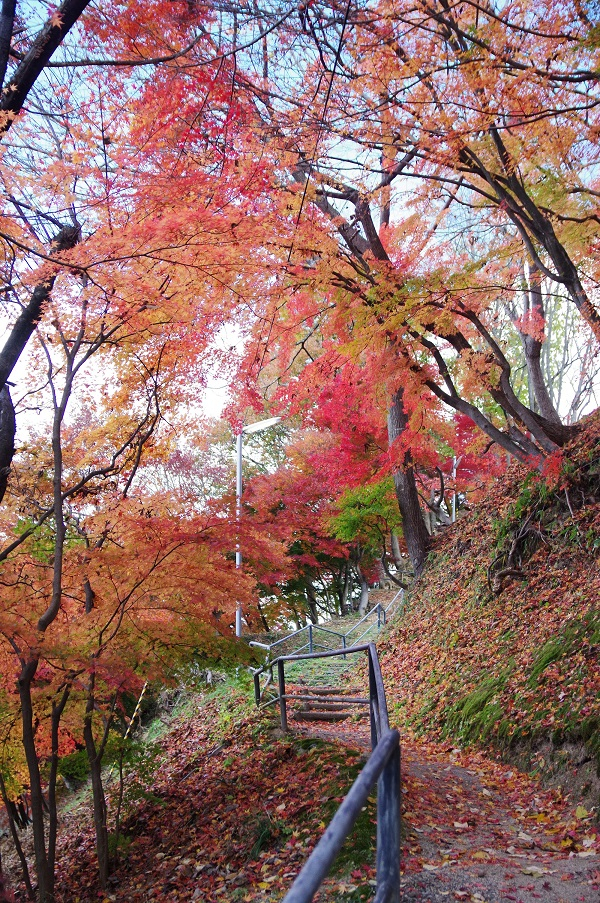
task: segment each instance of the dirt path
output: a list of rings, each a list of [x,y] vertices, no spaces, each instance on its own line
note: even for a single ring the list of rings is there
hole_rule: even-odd
[[[402,745],[403,811],[404,838],[402,853],[401,900],[405,903],[437,903],[443,901],[463,900],[478,903],[527,903],[541,899],[547,903],[600,903],[600,837],[588,814],[554,791],[544,791],[536,781],[500,763],[441,745],[404,741]],[[346,722],[336,726],[299,728],[303,733],[369,751],[368,727]]]

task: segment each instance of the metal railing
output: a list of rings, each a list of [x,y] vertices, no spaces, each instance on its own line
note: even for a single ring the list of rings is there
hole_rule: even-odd
[[[377,815],[376,892],[373,903],[399,903],[400,861],[400,747],[398,731],[390,729],[384,687],[376,648],[373,642],[350,649],[300,655],[281,656],[270,664],[278,670],[278,687],[282,729],[287,730],[287,700],[293,698],[285,693],[285,663],[290,662],[366,652],[368,656],[369,676],[369,700],[372,754],[285,897],[282,903],[310,903],[329,871],[335,859],[357,820],[373,788],[377,783]],[[255,691],[259,700],[259,685],[255,674]]]
[[[401,588],[396,594],[390,603],[385,607],[378,603],[345,633],[337,631],[318,625],[310,624],[283,637],[270,644],[263,643],[256,641],[250,641],[249,646],[264,649],[267,653],[267,657],[271,656],[272,651],[306,634],[307,641],[294,649],[295,654],[307,650],[310,655],[319,649],[328,651],[331,647],[315,641],[319,633],[334,637],[338,640],[340,649],[352,648],[356,645],[376,626],[378,630],[386,624],[388,615],[399,599],[403,601],[405,591]],[[365,623],[369,620],[375,620],[375,616],[378,622],[370,625],[358,636],[348,643],[349,638]]]

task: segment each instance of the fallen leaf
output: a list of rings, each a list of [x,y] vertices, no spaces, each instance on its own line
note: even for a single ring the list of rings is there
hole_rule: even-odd
[[[522,873],[536,878],[542,877],[543,875],[548,873],[548,870],[535,866],[528,866],[521,869]]]

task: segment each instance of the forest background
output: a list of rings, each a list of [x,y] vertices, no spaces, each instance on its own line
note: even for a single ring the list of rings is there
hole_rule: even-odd
[[[100,879],[106,883],[110,862],[101,763],[129,699],[148,680],[168,680],[189,657],[239,657],[232,639],[235,603],[243,603],[249,631],[313,619],[352,607],[351,574],[364,591],[370,579],[404,582],[404,571],[423,572],[435,530],[474,504],[489,478],[501,479],[511,458],[550,480],[570,464],[562,449],[574,437],[581,414],[596,406],[598,338],[598,4],[544,0],[533,11],[516,3],[258,2],[74,2],[55,7],[4,0],[0,14],[1,270],[5,341],[0,353],[1,579],[0,612],[2,795],[10,805],[28,788],[33,821],[37,894],[43,903],[53,898],[57,830],[56,783],[61,758],[82,747],[90,760]],[[231,441],[246,423],[273,415],[283,418],[276,430],[261,435],[242,510],[243,571],[235,568],[234,551],[240,536],[233,494]],[[212,422],[202,413],[206,386],[216,379],[232,387],[225,421]],[[489,575],[494,587],[519,569],[517,545]]]

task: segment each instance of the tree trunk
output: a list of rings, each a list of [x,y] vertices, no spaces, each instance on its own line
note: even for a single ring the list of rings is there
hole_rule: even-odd
[[[429,538],[421,512],[412,463],[411,455],[407,452],[404,457],[403,465],[394,474],[394,482],[397,499],[402,519],[404,537],[406,542],[410,558],[416,577],[422,572],[429,549]],[[388,417],[388,437],[390,445],[402,434],[408,423],[408,419],[403,407],[403,389],[398,389],[393,398]]]
[[[340,615],[343,617],[351,611],[351,604],[349,607],[349,595],[350,597],[352,583],[350,566],[348,561],[346,561],[341,575],[343,582],[340,598]]]
[[[312,623],[316,625],[318,621],[318,616],[316,595],[312,584],[310,580],[307,580],[306,585],[306,594],[309,617]]]
[[[26,888],[27,896],[30,901],[35,901],[36,897],[32,887],[28,863],[24,853],[13,814],[14,804],[9,800],[2,774],[0,772],[0,793],[5,806],[11,835],[14,847],[20,863],[23,878]],[[0,876],[2,875],[1,860],[0,861]]]
[[[363,573],[362,572],[358,563],[355,564],[356,570],[360,582],[361,592],[358,610],[359,615],[362,617],[367,611],[369,599],[369,589],[367,581]]]
[[[96,842],[96,849],[100,884],[103,889],[107,887],[109,873],[109,857],[106,801],[101,777],[102,755],[96,745],[93,734],[94,684],[94,675],[92,674],[85,716],[83,733],[90,770],[93,796],[93,813]]]
[[[46,847],[42,785],[36,747],[33,720],[33,708],[31,694],[31,684],[37,669],[38,661],[33,660],[23,665],[18,684],[21,707],[22,729],[22,741],[26,759],[30,786],[31,812],[39,903],[54,903],[54,875],[49,865]]]
[[[399,572],[399,576],[391,574],[386,558],[385,550],[380,561],[382,570],[386,577],[391,583],[396,585],[401,588],[407,589],[408,585],[402,580],[403,574],[401,570]]]
[[[257,607],[262,625],[267,633],[271,630],[270,629],[259,600],[257,600]]]
[[[402,572],[404,567],[403,557],[400,548],[398,537],[393,530],[390,534],[390,545],[392,557],[396,568],[398,572]]]
[[[0,391],[0,503],[2,500],[6,490],[11,463],[14,455],[14,441],[16,429],[16,422],[14,409],[8,386],[4,385]]]
[[[28,50],[20,60],[19,65],[9,78],[9,83],[3,86],[0,111],[16,114],[20,112],[31,89],[43,71],[53,54],[89,4],[90,0],[65,0],[46,21],[35,37]],[[0,126],[0,137],[9,129],[17,115],[4,117]]]
[[[51,296],[56,278],[56,273],[35,287],[28,304],[23,310],[8,333],[8,336],[0,353],[0,388],[4,386],[12,371],[35,329],[42,315],[44,306]],[[79,226],[65,226],[54,238],[51,246],[51,250],[63,251],[72,249],[79,242],[81,233]]]
[[[560,426],[562,422],[552,402],[543,374],[541,363],[542,342],[534,335],[522,334],[522,338],[528,375],[530,391],[534,398],[540,414],[546,419]],[[539,269],[534,265],[530,265],[529,272],[529,283],[526,288],[527,294],[527,310],[534,318],[534,322],[541,322],[545,317],[542,288],[542,275]]]
[[[52,703],[51,728],[51,750],[50,767],[48,781],[48,809],[49,817],[48,840],[48,865],[50,872],[54,874],[55,865],[58,822],[56,796],[56,786],[59,757],[59,733],[60,721],[65,707],[70,694],[71,684],[67,683],[63,690],[60,700]]]

